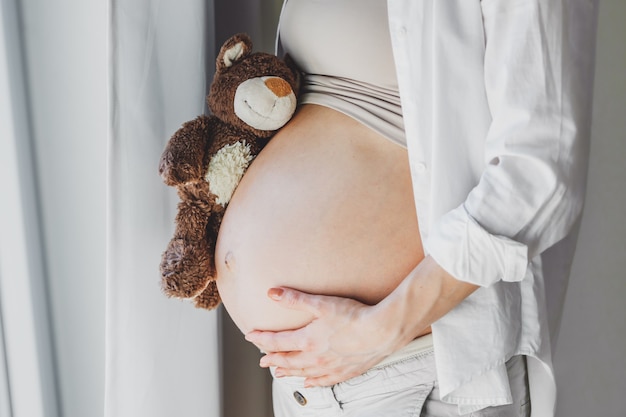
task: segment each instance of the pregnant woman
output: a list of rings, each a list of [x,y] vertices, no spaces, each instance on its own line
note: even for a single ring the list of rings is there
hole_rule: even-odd
[[[280,48],[291,55],[304,73],[300,106],[294,118],[273,139],[252,164],[236,190],[222,223],[216,251],[219,290],[228,312],[246,337],[266,353],[260,364],[273,370],[275,416],[443,416],[464,414],[509,416],[530,415],[530,393],[542,392],[532,407],[537,416],[553,415],[554,389],[550,357],[551,305],[545,294],[544,273],[551,273],[561,303],[583,195],[593,41],[593,6],[587,0],[557,1],[466,0],[447,2],[404,0],[288,0],[280,18]],[[565,35],[581,42],[558,43]]]

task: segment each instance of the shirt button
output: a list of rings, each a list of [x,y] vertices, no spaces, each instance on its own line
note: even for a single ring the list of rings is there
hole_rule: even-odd
[[[293,394],[294,398],[299,405],[304,406],[306,405],[307,401],[305,397],[298,391],[294,391]]]
[[[406,27],[403,26],[399,28],[397,32],[399,38],[404,39],[406,37],[407,31]]]

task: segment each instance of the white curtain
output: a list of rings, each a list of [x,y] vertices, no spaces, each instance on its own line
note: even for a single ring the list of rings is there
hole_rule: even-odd
[[[108,169],[107,303],[106,322],[106,374],[105,417],[214,417],[220,415],[220,405],[217,313],[198,310],[188,303],[165,298],[159,288],[159,268],[160,256],[172,234],[177,197],[174,189],[164,185],[158,174],[158,160],[166,141],[180,125],[205,111],[205,91],[213,66],[214,46],[213,31],[206,29],[212,25],[213,2],[204,0],[109,0],[109,50],[110,118]]]

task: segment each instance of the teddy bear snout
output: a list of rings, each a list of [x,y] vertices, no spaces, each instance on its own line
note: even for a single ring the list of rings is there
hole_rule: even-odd
[[[264,82],[268,89],[274,93],[278,98],[287,96],[292,93],[292,89],[288,82],[281,78],[275,77],[270,77],[272,78],[267,78]]]

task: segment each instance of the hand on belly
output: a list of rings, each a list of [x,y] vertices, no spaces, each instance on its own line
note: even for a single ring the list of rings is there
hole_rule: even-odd
[[[276,303],[292,311],[303,311],[312,315],[312,321],[304,327],[296,330],[278,332],[256,331],[246,334],[246,339],[256,345],[267,354],[261,359],[260,365],[264,367],[275,366],[275,377],[290,376],[299,376],[306,377],[305,386],[321,385],[325,386],[337,383],[358,375],[379,362],[385,357],[398,348],[397,339],[392,331],[387,331],[390,327],[378,322],[380,317],[375,314],[376,306],[369,306],[349,298],[313,295],[290,289],[273,288],[269,294]]]

